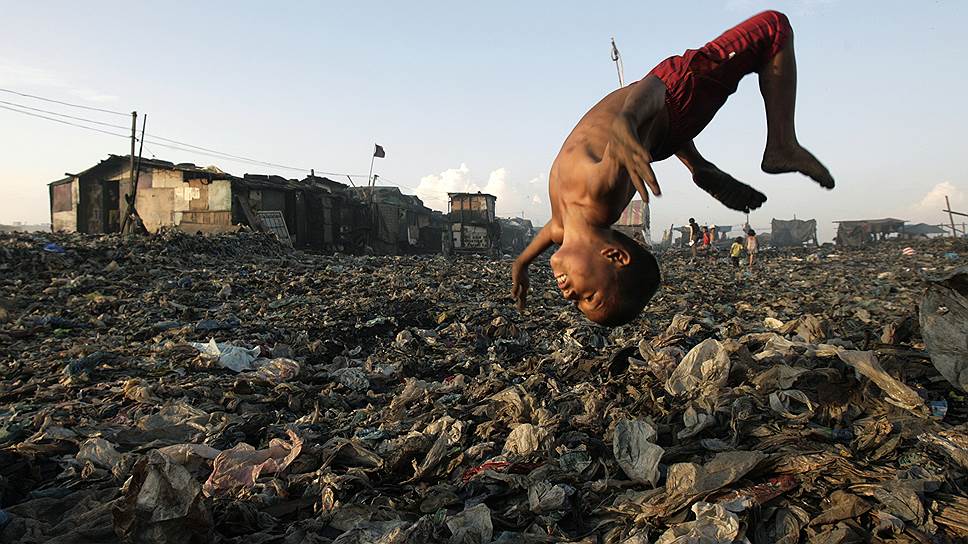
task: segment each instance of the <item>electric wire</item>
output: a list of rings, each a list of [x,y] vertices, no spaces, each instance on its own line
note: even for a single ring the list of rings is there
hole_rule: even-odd
[[[310,168],[298,167],[269,162],[224,152],[214,149],[200,146],[150,133],[145,133],[145,142],[158,146],[189,153],[256,166],[268,167],[297,172],[309,172],[315,170]],[[48,110],[0,100],[0,108],[80,128],[129,139],[129,136],[82,125],[22,110],[25,109],[107,127],[127,130],[128,127],[70,115]],[[0,91],[54,103],[108,113],[112,113],[127,116],[129,114],[98,108],[88,107],[11,90],[0,88]],[[322,171],[315,171],[316,174],[335,177],[342,176],[350,178],[368,178],[369,175]]]
[[[73,116],[39,108],[36,108],[17,103],[0,100],[0,104],[4,104],[24,109],[48,114],[75,120],[123,130],[129,130],[130,127],[108,123],[80,117]]]
[[[52,121],[80,128],[128,139],[130,135],[120,134],[92,127],[81,125],[63,120],[13,108],[8,106],[0,105],[0,108],[19,113]]]
[[[0,91],[48,102],[55,103],[78,108],[124,116],[129,118],[131,114],[112,110],[76,104],[58,100],[47,98],[25,93],[3,88],[0,88]]]

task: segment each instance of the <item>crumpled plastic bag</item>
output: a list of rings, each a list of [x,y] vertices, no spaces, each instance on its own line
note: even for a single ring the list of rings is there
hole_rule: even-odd
[[[113,512],[115,532],[125,542],[141,544],[204,544],[212,541],[212,519],[203,499],[200,485],[187,470],[156,450],[152,450],[135,464],[131,476],[122,489],[124,495],[115,505]]]
[[[619,465],[629,478],[640,483],[647,483],[653,486],[658,482],[660,476],[658,466],[664,452],[663,448],[654,443],[657,434],[655,429],[647,422],[636,420],[621,420],[616,425],[613,438],[613,453]]]
[[[683,413],[683,420],[684,428],[677,433],[677,438],[681,440],[695,436],[706,429],[714,425],[716,421],[715,416],[696,410],[694,406],[689,405]]]
[[[538,426],[527,423],[522,423],[514,427],[509,434],[506,440],[503,451],[506,454],[528,455],[537,451],[547,445],[547,441],[550,435],[548,430]]]
[[[360,523],[337,537],[331,544],[401,544],[406,541],[408,523],[400,520],[389,520],[387,521],[369,521]]]
[[[669,529],[658,538],[655,544],[732,544],[739,535],[740,527],[739,517],[734,513],[729,511],[721,505],[699,501],[691,506],[697,520],[683,523]]]
[[[355,367],[348,367],[335,370],[332,374],[336,381],[341,384],[354,391],[362,392],[367,390],[370,386],[369,380],[366,374],[362,369]]]
[[[813,404],[804,392],[792,388],[791,390],[775,391],[769,395],[769,401],[771,409],[783,417],[792,421],[807,421],[813,416],[814,410]]]
[[[719,341],[710,338],[693,347],[679,363],[665,384],[666,391],[674,397],[699,390],[707,392],[717,389],[726,383],[730,368],[729,356],[724,347]]]
[[[176,463],[183,466],[187,465],[194,460],[214,460],[221,452],[221,451],[205,444],[176,444],[157,449],[160,453],[164,454],[170,458]]]
[[[102,438],[97,437],[89,439],[80,445],[79,450],[75,457],[79,463],[90,462],[97,467],[110,470],[121,460],[121,454],[115,449],[113,444]]]
[[[852,367],[860,374],[868,378],[881,388],[889,397],[888,401],[900,407],[910,410],[923,409],[924,401],[915,391],[886,372],[880,365],[873,351],[858,351],[841,349],[837,351],[837,355],[842,361]]]
[[[275,384],[289,382],[298,376],[300,369],[299,363],[291,359],[285,358],[274,358],[258,366],[252,374],[252,378]]]
[[[213,337],[208,343],[198,343],[192,342],[191,346],[200,351],[202,355],[211,358],[217,359],[219,365],[235,372],[239,372],[252,369],[252,364],[259,356],[261,349],[259,346],[251,349],[235,346],[227,343],[217,343]]]
[[[461,421],[456,421],[448,415],[427,426],[424,433],[428,435],[437,435],[435,442],[424,458],[423,462],[416,468],[414,479],[419,479],[435,471],[448,452],[456,445],[460,443],[462,438],[465,424]]]
[[[952,385],[964,391],[968,391],[968,267],[961,267],[946,277],[930,282],[928,287],[921,301],[919,317],[921,332],[933,365]]]
[[[552,484],[548,482],[536,482],[529,487],[528,494],[529,506],[532,512],[538,513],[555,511],[564,509],[568,502],[568,497],[575,493],[576,489],[565,484]]]
[[[869,502],[855,495],[842,490],[834,490],[826,500],[827,506],[820,514],[810,521],[809,526],[815,526],[832,524],[842,520],[850,519],[854,519],[871,510],[872,506]]]
[[[486,544],[492,541],[493,533],[493,528],[490,509],[484,503],[466,509],[462,512],[451,517],[445,522],[452,535],[449,541],[452,544]]]
[[[800,376],[808,371],[807,369],[794,367],[784,364],[775,364],[757,375],[751,380],[758,390],[767,391],[771,391],[779,389],[790,389]]]
[[[214,459],[212,472],[202,489],[206,496],[219,495],[240,488],[252,487],[262,473],[275,473],[284,470],[302,451],[302,441],[293,431],[287,430],[289,441],[281,439],[271,439],[268,449],[258,450],[246,443],[240,443],[232,448],[223,451]]]
[[[699,465],[695,463],[677,463],[670,466],[668,472],[665,487],[667,493],[671,496],[688,496],[699,495],[715,491],[736,481],[743,477],[759,464],[767,456],[761,452],[736,450],[718,453],[714,458],[704,465]]]

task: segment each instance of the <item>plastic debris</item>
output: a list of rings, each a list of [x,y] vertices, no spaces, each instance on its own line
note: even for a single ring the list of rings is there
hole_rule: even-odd
[[[153,544],[206,543],[211,540],[212,519],[203,499],[200,485],[187,470],[163,454],[152,450],[134,466],[131,477],[122,488],[123,496],[114,508],[114,523],[116,532],[123,542]]]
[[[931,360],[940,373],[953,385],[964,391],[968,391],[968,268],[961,268],[942,278],[931,282],[920,304],[920,324],[925,343],[930,353]]]
[[[968,254],[964,240],[904,241],[866,249],[775,250],[763,247],[755,274],[737,277],[725,258],[691,263],[686,252],[661,254],[666,281],[646,311],[631,325],[607,329],[591,324],[562,299],[546,263],[531,266],[532,307],[520,315],[507,295],[511,259],[484,257],[325,255],[301,253],[254,232],[206,236],[165,232],[145,238],[21,234],[0,236],[0,519],[0,542],[37,543],[103,542],[406,543],[440,542],[533,543],[780,542],[958,542],[968,538],[968,399],[950,365],[960,365],[956,295],[961,281],[946,253]],[[232,372],[219,359],[231,351],[243,357]],[[56,256],[42,249],[50,241],[69,249]],[[951,319],[947,329],[931,321]]]
[[[261,350],[258,346],[252,349],[243,348],[226,343],[216,343],[213,337],[208,343],[191,343],[191,345],[204,355],[217,360],[219,365],[235,372],[240,372],[252,369],[252,364],[259,356]]]
[[[619,465],[630,479],[642,483],[647,483],[654,486],[659,478],[658,466],[664,452],[663,448],[655,444],[656,432],[654,428],[646,422],[623,420],[616,425],[613,441],[613,453]]]

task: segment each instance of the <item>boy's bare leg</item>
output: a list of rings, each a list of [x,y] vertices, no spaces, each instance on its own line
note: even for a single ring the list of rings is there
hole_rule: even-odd
[[[830,189],[834,187],[835,182],[827,169],[808,151],[799,144],[795,131],[796,67],[793,38],[792,33],[786,44],[761,70],[759,76],[760,89],[764,100],[768,127],[767,141],[761,167],[764,172],[776,174],[790,172],[799,172],[811,178],[824,187]]]
[[[675,153],[678,159],[689,169],[693,176],[693,180],[697,185],[729,208],[747,213],[753,209],[759,208],[767,199],[765,195],[750,186],[739,181],[721,170],[703,157],[695,146],[692,140]]]

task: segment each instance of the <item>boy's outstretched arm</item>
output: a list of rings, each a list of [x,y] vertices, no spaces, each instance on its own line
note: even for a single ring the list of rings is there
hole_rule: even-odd
[[[652,157],[648,149],[642,143],[639,136],[640,130],[665,107],[665,88],[658,79],[647,78],[630,85],[628,94],[621,110],[616,116],[610,128],[611,135],[606,150],[606,155],[611,156],[620,166],[625,168],[635,188],[645,202],[650,201],[645,186],[647,185],[654,195],[659,196],[661,192],[654,173],[651,167]]]
[[[512,264],[512,295],[515,300],[519,310],[523,311],[526,305],[526,300],[529,287],[529,280],[528,267],[531,262],[553,244],[551,233],[553,229],[549,221],[537,234]]]

